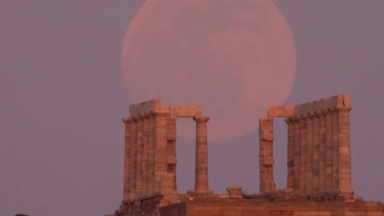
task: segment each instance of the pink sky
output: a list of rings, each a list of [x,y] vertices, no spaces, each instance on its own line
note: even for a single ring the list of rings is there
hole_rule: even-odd
[[[120,119],[128,114],[128,107],[131,103],[124,84],[121,68],[121,50],[124,36],[131,19],[144,1],[140,0],[118,1],[85,0],[81,1],[0,1],[0,215],[28,214],[32,216],[45,215],[101,215],[113,212],[121,202],[123,194],[123,148],[124,126]],[[351,114],[352,181],[356,193],[368,200],[384,201],[384,161],[382,157],[384,150],[383,96],[384,88],[384,24],[384,0],[363,0],[273,0],[290,25],[296,43],[297,59],[297,72],[292,90],[285,104],[295,104],[338,94],[351,94],[353,107]],[[224,193],[227,185],[239,185],[249,192],[258,192],[258,130],[236,139],[209,145],[209,185],[216,193]],[[194,187],[194,142],[178,139],[177,143],[178,165],[177,169],[179,193]],[[286,128],[282,120],[277,120],[275,148],[275,177],[278,189],[285,187],[286,167]]]

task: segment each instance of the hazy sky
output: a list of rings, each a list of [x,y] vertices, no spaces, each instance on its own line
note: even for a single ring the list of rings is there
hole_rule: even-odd
[[[113,212],[121,203],[123,192],[123,150],[124,128],[121,118],[128,114],[128,107],[131,103],[124,84],[121,68],[121,52],[123,39],[130,21],[144,1],[140,0],[100,1],[93,0],[73,1],[12,1],[0,0],[0,215],[13,215],[17,213],[26,213],[32,216],[57,215],[100,215]],[[285,104],[294,104],[342,93],[351,94],[353,107],[351,114],[352,181],[356,194],[362,195],[365,200],[384,201],[384,161],[382,157],[384,150],[383,138],[384,124],[382,120],[384,107],[383,95],[384,89],[384,0],[273,0],[290,25],[295,40],[297,55],[297,72],[292,90]],[[216,193],[224,193],[227,185],[240,185],[248,192],[258,192],[258,130],[233,140],[209,145],[209,185]],[[179,193],[194,187],[194,142],[178,139],[177,144],[178,163],[177,172]],[[284,188],[286,184],[286,128],[282,120],[276,120],[275,161],[275,179],[278,188]]]

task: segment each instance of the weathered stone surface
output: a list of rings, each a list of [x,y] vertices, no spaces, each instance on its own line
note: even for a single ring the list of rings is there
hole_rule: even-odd
[[[306,145],[307,125],[306,119],[304,117],[300,117],[302,118],[299,118],[299,131],[300,129],[299,140],[300,155],[299,158],[299,194],[301,195],[305,195],[306,193]]]
[[[350,95],[336,95],[331,97],[305,103],[298,105],[295,106],[295,117],[299,117],[304,115],[311,114],[315,112],[322,111],[335,108],[337,109],[345,107],[349,107],[351,106],[351,102]]]
[[[110,216],[131,216],[135,215],[168,216],[198,216],[277,215],[284,216],[305,215],[334,216],[338,215],[371,216],[383,216],[383,204],[379,202],[364,202],[361,196],[355,195],[351,183],[351,156],[349,127],[350,97],[346,95],[339,95],[333,97],[294,106],[277,106],[269,109],[268,117],[261,118],[259,122],[259,150],[260,194],[244,194],[240,186],[232,186],[227,188],[228,194],[216,194],[208,188],[207,124],[209,117],[201,116],[201,106],[169,106],[161,104],[161,100],[154,100],[130,106],[131,117],[123,119],[125,125],[124,196],[121,206]],[[195,117],[196,125],[196,151],[195,190],[189,190],[187,194],[178,194],[176,184],[176,118],[181,116]],[[277,190],[273,175],[274,158],[273,153],[273,117],[287,116],[286,122],[288,127],[287,152],[287,188]],[[304,115],[292,116],[292,109],[296,113]]]
[[[260,159],[260,163],[263,165],[273,165],[274,163],[274,158],[272,157],[264,157]]]
[[[177,163],[177,158],[174,156],[168,156],[167,160],[167,164],[170,165],[176,165]]]
[[[202,114],[202,108],[201,106],[185,105],[180,105],[176,106],[170,106],[170,116],[173,117],[194,117],[201,116]]]
[[[294,117],[295,113],[295,107],[293,106],[275,106],[268,109],[268,117]]]
[[[293,168],[293,189],[296,191],[300,190],[299,189],[300,174],[299,170],[300,154],[300,130],[298,118],[293,120],[294,128],[294,137],[293,141],[294,149]]]
[[[129,172],[130,174],[130,181],[129,179],[130,185],[130,193],[129,197],[130,199],[134,199],[136,196],[136,170],[137,172],[136,165],[136,158],[137,144],[136,146],[137,138],[137,123],[135,118],[132,118],[132,120],[130,130],[130,139],[131,137],[130,144],[130,160],[129,158],[130,164]]]
[[[271,133],[265,132],[267,133],[263,133],[261,137],[261,139],[268,141],[273,141],[274,137],[274,135],[275,134]]]
[[[193,117],[196,122],[196,163],[195,186],[195,190],[199,192],[203,192],[208,191],[208,161],[207,134],[207,125],[206,125],[210,118],[208,117],[202,116],[198,116],[200,117]]]
[[[125,132],[124,157],[124,196],[123,200],[128,200],[130,197],[130,161],[131,147],[130,142],[131,144],[131,123],[133,122],[132,118],[124,118],[123,121],[125,125]]]
[[[260,192],[265,193],[273,190],[270,182],[273,181],[273,156],[272,158],[273,152],[273,117],[264,117],[259,120],[259,152],[260,156],[259,157],[260,161],[259,162],[260,184]]]
[[[142,115],[146,113],[150,113],[150,112],[154,113],[157,111],[163,110],[162,109],[161,99],[155,99],[153,100],[131,105],[129,108],[130,116]]]
[[[349,118],[348,114],[351,108],[351,101],[349,95],[337,95],[335,96],[301,104],[294,106],[274,106],[268,109],[268,117],[264,117],[259,119],[260,171],[260,191],[264,193],[272,190],[269,182],[273,181],[273,140],[274,136],[273,129],[273,117],[289,117],[286,121],[288,127],[287,182],[287,186],[298,192],[302,196],[334,190],[338,191],[346,197],[354,192],[351,186],[349,130]]]
[[[290,119],[286,119],[285,122],[287,123],[288,129],[287,149],[287,172],[288,170],[287,177],[287,187],[289,188],[293,188],[294,170],[294,127],[293,121]]]
[[[325,113],[325,126],[326,128],[325,133],[326,137],[325,150],[325,189],[327,191],[333,190],[332,185],[332,165],[333,159],[332,161],[333,153],[333,148],[332,150],[333,145],[332,140],[333,142],[332,121],[332,113],[330,110],[326,110]]]

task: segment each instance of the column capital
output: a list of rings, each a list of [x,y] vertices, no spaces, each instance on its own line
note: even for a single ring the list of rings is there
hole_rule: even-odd
[[[134,120],[131,116],[129,117],[125,117],[121,120],[125,123],[132,123]]]
[[[318,115],[317,116],[321,117],[326,115],[326,111],[324,110],[319,110],[314,112]]]
[[[145,118],[145,114],[139,114],[135,115],[135,117],[137,121],[140,120],[141,121]]]
[[[338,108],[332,108],[331,111],[333,113],[338,113]]]
[[[147,115],[149,119],[151,119],[155,117],[155,114],[151,111],[145,114]]]
[[[350,107],[341,107],[337,109],[339,113],[347,113],[351,111],[352,110],[352,106],[348,106]]]
[[[314,115],[310,114],[308,114],[307,117],[310,121],[314,121],[312,120],[316,117]]]
[[[314,118],[318,118],[319,117],[319,113],[316,111],[315,111],[311,113],[311,117]]]
[[[306,121],[306,115],[304,116],[302,115],[298,117],[297,120],[297,121],[301,123]]]
[[[165,110],[157,110],[159,111],[152,112],[152,115],[157,117],[161,117],[169,115],[169,111]]]
[[[314,118],[312,116],[314,115],[312,113],[308,113],[301,116],[305,119],[309,119],[307,118],[311,119]]]
[[[192,119],[198,123],[205,123],[209,121],[210,117],[208,116],[194,116],[196,117],[192,117],[194,118]]]
[[[129,119],[131,120],[128,120],[132,123],[137,122],[137,116],[130,116]]]

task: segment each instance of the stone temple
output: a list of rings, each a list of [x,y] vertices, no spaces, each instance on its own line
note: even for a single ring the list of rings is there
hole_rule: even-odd
[[[259,119],[259,160],[260,194],[244,194],[240,186],[229,186],[226,194],[217,194],[209,189],[208,180],[207,125],[209,117],[203,115],[201,107],[184,105],[176,106],[163,105],[159,99],[131,105],[129,109],[129,117],[123,119],[125,126],[125,154],[123,199],[117,210],[108,216],[239,216],[244,215],[255,216],[384,216],[382,202],[365,201],[359,196],[355,194],[351,182],[350,122],[349,114],[352,108],[349,95],[337,95],[332,97],[292,106],[275,106],[268,109],[267,116]],[[176,117],[191,117],[196,123],[196,143],[195,188],[184,194],[177,193],[176,176]],[[273,154],[273,120],[277,117],[285,118],[288,127],[287,148],[287,189],[276,189],[273,174],[274,159]]]

